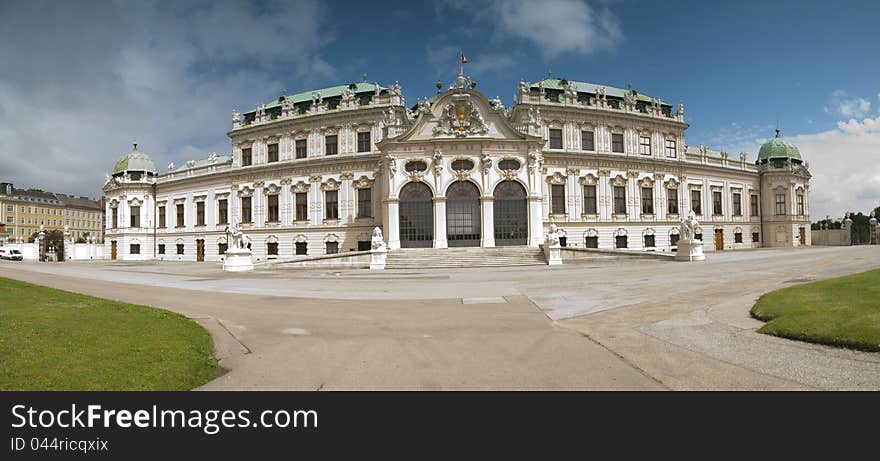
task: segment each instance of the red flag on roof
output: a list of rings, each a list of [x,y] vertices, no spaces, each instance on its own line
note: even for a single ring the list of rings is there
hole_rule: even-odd
[[[464,52],[461,52],[460,59],[462,64],[467,63],[469,62],[463,53]]]

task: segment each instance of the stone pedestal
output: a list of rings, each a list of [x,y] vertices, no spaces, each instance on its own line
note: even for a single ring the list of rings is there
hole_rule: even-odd
[[[387,253],[387,249],[383,248],[380,248],[371,250],[371,255],[370,270],[383,270],[385,269]]]
[[[701,261],[705,260],[705,256],[703,252],[703,243],[699,240],[680,240],[677,244],[677,253],[675,257],[676,261]]]
[[[252,251],[246,248],[241,249],[235,248],[226,249],[223,271],[236,272],[252,271],[254,268],[252,257]]]
[[[548,265],[562,265],[561,250],[561,245],[558,243],[553,244],[549,244],[549,242],[545,242],[543,246],[544,255]]]

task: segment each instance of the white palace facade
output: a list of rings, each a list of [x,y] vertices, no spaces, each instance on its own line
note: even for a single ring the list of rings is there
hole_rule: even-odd
[[[136,147],[119,159],[104,186],[106,219],[105,256],[111,259],[221,261],[229,241],[227,225],[238,222],[250,239],[255,260],[288,259],[369,250],[373,227],[381,227],[390,252],[412,247],[499,246],[540,246],[550,225],[556,223],[564,246],[674,252],[681,218],[693,209],[700,224],[697,234],[708,250],[809,245],[809,172],[797,149],[777,136],[763,145],[756,161],[702,147],[687,147],[682,103],[675,107],[635,91],[559,79],[519,84],[518,98],[511,109],[475,90],[475,84],[460,74],[451,86],[407,108],[399,86],[357,83],[283,96],[243,114],[233,113],[230,156],[213,154],[159,174],[151,158]]]

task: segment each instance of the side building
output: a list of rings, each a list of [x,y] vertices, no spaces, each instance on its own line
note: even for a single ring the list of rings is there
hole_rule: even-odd
[[[160,174],[150,157],[136,148],[121,157],[105,185],[106,253],[109,258],[208,261],[222,259],[229,240],[226,230],[230,222],[240,223],[251,239],[256,259],[293,258],[369,249],[371,229],[381,226],[390,251],[415,247],[539,245],[551,223],[559,226],[565,245],[674,252],[680,219],[693,209],[702,227],[698,230],[708,250],[809,245],[809,173],[796,148],[776,137],[763,146],[756,162],[707,148],[686,146],[683,104],[675,107],[636,91],[560,79],[546,79],[534,84],[520,82],[516,104],[511,108],[474,90],[475,84],[461,74],[448,88],[407,108],[399,85],[355,83],[280,97],[243,114],[233,113],[230,155],[211,154]]]
[[[26,241],[40,230],[41,225],[45,231],[62,230],[67,226],[74,240],[95,238],[96,243],[102,243],[104,224],[103,208],[99,201],[83,197],[79,197],[33,189],[16,189],[12,183],[0,183],[0,238],[10,242],[19,240]]]

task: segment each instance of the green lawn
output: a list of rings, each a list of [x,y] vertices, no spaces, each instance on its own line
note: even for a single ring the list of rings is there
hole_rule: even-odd
[[[0,278],[0,390],[189,390],[211,380],[217,374],[217,364],[211,353],[212,345],[209,333],[196,323],[180,315],[165,310],[113,301]]]
[[[799,340],[870,351],[880,351],[880,269],[864,273],[789,287],[768,293],[760,297],[751,312],[754,317],[768,322],[758,332]]]

